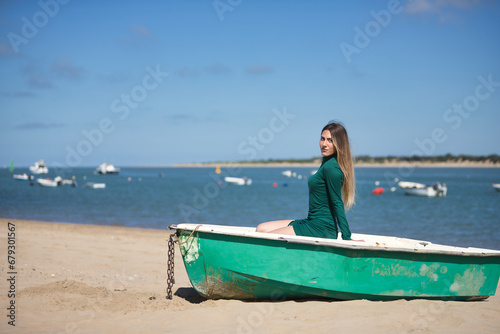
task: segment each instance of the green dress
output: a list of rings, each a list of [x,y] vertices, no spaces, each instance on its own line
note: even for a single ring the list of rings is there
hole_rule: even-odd
[[[293,227],[295,234],[300,236],[304,236],[336,239],[338,234],[338,226],[342,234],[342,239],[347,240],[351,240],[351,234],[345,214],[344,204],[342,199],[341,190],[344,178],[343,173],[337,161],[336,153],[332,155],[324,158],[320,167],[316,173],[308,179],[309,195],[309,211],[306,219],[292,221],[289,225]]]

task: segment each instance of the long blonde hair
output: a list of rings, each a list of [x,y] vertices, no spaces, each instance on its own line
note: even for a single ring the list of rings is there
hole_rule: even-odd
[[[337,161],[344,175],[344,180],[341,191],[342,191],[342,199],[346,209],[350,209],[355,203],[355,182],[354,167],[348,135],[346,130],[341,123],[330,122],[323,128],[322,132],[328,130],[331,134],[332,140],[337,152]]]

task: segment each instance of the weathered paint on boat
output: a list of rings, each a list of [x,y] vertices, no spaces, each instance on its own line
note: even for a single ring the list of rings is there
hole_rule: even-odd
[[[373,300],[410,299],[418,298],[450,300],[471,300],[484,299],[495,294],[500,274],[500,252],[484,249],[443,246],[417,240],[357,234],[354,238],[362,238],[366,242],[359,242],[257,233],[254,229],[211,225],[179,224],[170,227],[177,230],[182,257],[193,288],[204,297],[214,299],[222,298],[237,299],[269,299],[274,300],[302,298],[368,299]]]

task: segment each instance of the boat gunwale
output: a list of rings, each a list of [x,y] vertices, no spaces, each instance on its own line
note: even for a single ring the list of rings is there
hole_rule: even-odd
[[[173,224],[169,226],[169,230],[179,230],[194,231],[215,234],[271,240],[294,244],[298,244],[356,250],[392,252],[400,252],[418,254],[427,254],[475,257],[500,257],[500,251],[496,250],[486,249],[472,247],[464,248],[466,247],[449,246],[440,244],[436,244],[426,241],[406,238],[392,237],[387,237],[408,241],[412,241],[424,247],[430,245],[440,247],[446,247],[457,248],[452,250],[442,249],[419,248],[411,247],[398,247],[378,245],[373,245],[372,243],[334,239],[319,238],[278,234],[264,233],[252,231],[241,231],[237,232],[225,230],[226,228],[245,229],[249,227],[228,226],[208,224],[200,224],[182,223],[180,224]],[[378,237],[378,235],[355,234],[363,239],[363,236]],[[385,238],[386,236],[379,236]]]

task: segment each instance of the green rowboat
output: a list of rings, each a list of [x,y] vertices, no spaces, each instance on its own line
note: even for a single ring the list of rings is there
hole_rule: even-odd
[[[439,245],[424,241],[393,237],[358,234],[353,234],[352,238],[363,242],[293,236],[255,232],[255,228],[212,225],[178,224],[169,227],[175,229],[184,263],[193,288],[202,296],[212,299],[258,299],[277,300],[307,298],[311,299],[328,298],[347,300],[359,299],[378,300],[411,299],[420,298],[446,300],[482,300],[495,294],[500,274],[500,251],[475,248],[467,248]]]

